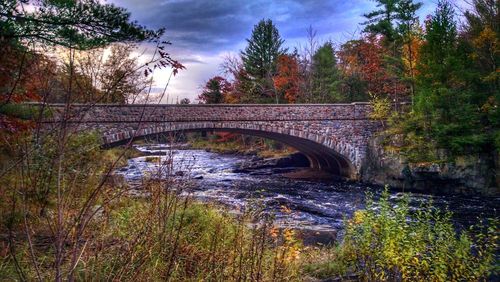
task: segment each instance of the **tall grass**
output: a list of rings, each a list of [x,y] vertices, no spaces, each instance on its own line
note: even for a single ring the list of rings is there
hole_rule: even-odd
[[[5,200],[0,203],[2,222],[0,229],[0,280],[104,280],[127,281],[162,280],[173,281],[211,280],[222,281],[287,281],[299,279],[298,254],[301,245],[294,238],[292,230],[280,230],[274,226],[271,217],[260,208],[247,208],[237,215],[231,214],[223,208],[194,201],[189,195],[189,180],[167,177],[174,174],[172,162],[164,161],[160,167],[162,179],[145,179],[140,189],[142,197],[136,198],[130,193],[130,187],[119,185],[108,172],[119,162],[118,156],[131,154],[116,150],[104,152],[98,147],[98,137],[94,134],[77,134],[67,138],[64,160],[58,165],[57,147],[50,138],[28,159],[2,179],[1,194]],[[58,171],[60,178],[53,176],[54,171]],[[29,137],[24,145],[30,145]]]

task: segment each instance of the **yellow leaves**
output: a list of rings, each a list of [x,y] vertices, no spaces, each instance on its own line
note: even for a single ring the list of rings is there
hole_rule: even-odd
[[[289,247],[287,254],[285,258],[285,261],[289,263],[297,260],[298,259],[299,259],[301,251],[299,247],[296,245]]]
[[[475,50],[470,56],[473,60],[477,61],[487,67],[490,72],[481,79],[485,82],[493,82],[497,81],[499,76],[500,71],[495,61],[498,56],[500,52],[500,45],[498,36],[495,32],[491,27],[487,25],[472,41],[472,45],[474,46]]]
[[[407,43],[403,45],[402,60],[409,77],[414,78],[417,73],[417,63],[419,59],[419,50],[423,43],[423,41],[420,36],[413,35],[409,38]]]
[[[479,48],[486,48],[490,49],[490,51],[494,52],[498,52],[497,48],[498,44],[498,39],[496,33],[488,26],[486,26],[481,32],[478,37],[477,37],[473,39],[473,43],[474,47]]]
[[[361,210],[357,210],[359,211],[355,211],[353,218],[353,223],[356,224],[360,224],[362,223],[364,219],[366,214],[365,211]]]
[[[287,229],[284,230],[284,234],[283,235],[286,243],[293,243],[295,240],[295,231],[287,228]]]
[[[284,205],[281,205],[280,210],[281,208],[281,212],[286,214],[290,214],[292,211],[291,209]]]
[[[370,93],[371,99],[372,110],[369,117],[375,120],[384,120],[388,118],[392,110],[392,106],[390,100],[387,98],[380,97],[374,94]]]

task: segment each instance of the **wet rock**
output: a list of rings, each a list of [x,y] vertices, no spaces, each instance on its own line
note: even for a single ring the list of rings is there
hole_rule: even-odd
[[[175,174],[175,176],[184,176],[185,174],[185,172],[183,171],[176,171]]]
[[[488,196],[496,196],[500,195],[500,187],[498,181],[495,181],[495,176],[500,175],[500,168],[495,162],[495,153],[488,155],[471,155],[464,157],[456,157],[453,162],[433,163],[420,163],[416,164],[410,163],[403,157],[399,155],[391,154],[385,151],[382,144],[384,136],[378,136],[370,141],[367,150],[367,156],[366,161],[361,170],[361,179],[365,182],[382,185],[388,185],[394,188],[403,189],[406,191],[413,191],[436,194],[454,194]],[[441,159],[446,159],[445,154]]]
[[[294,167],[286,167],[284,168],[273,168],[272,171],[273,174],[279,174],[291,172],[296,170],[298,168]]]
[[[197,175],[199,176],[194,176],[193,179],[201,179],[205,178],[201,175]]]
[[[273,175],[273,172],[268,170],[266,171],[261,171],[257,170],[259,171],[254,171],[249,173],[249,175]]]
[[[257,157],[251,159],[239,164],[237,170],[245,171],[269,168],[276,168],[299,167],[309,167],[309,162],[305,156],[301,153],[294,153],[288,156],[276,158],[268,158],[264,159]]]
[[[302,240],[304,245],[308,246],[315,245],[324,245],[322,246],[329,245],[335,243],[337,236],[337,231],[333,230],[325,230],[303,229],[298,229],[297,234],[298,238]]]

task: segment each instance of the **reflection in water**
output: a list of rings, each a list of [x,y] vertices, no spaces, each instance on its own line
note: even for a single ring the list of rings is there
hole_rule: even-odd
[[[171,174],[183,175],[193,183],[192,195],[201,200],[218,202],[236,209],[244,208],[249,202],[260,201],[267,210],[276,214],[276,220],[282,224],[297,228],[319,231],[327,231],[338,230],[342,228],[344,217],[350,217],[355,210],[363,207],[366,191],[372,191],[376,195],[380,194],[381,188],[360,183],[340,182],[323,182],[289,179],[273,172],[273,169],[263,169],[250,173],[237,173],[233,172],[240,162],[249,160],[249,156],[224,155],[198,150],[184,150],[170,149],[163,145],[136,146],[139,150],[152,154],[163,154],[160,159],[164,162],[171,159],[173,168]],[[432,200],[435,206],[443,208],[449,207],[454,213],[455,221],[460,228],[477,222],[477,217],[497,217],[495,207],[500,206],[500,198],[490,199],[453,196],[434,196],[419,194],[410,194],[412,208],[418,208],[421,204]],[[163,177],[168,171],[159,169],[158,162],[147,162],[145,157],[129,159],[128,167],[118,170],[117,173],[124,175],[126,180],[133,185],[139,183],[144,175],[149,175],[153,177]],[[392,199],[401,197],[404,193],[392,192]],[[282,206],[289,207],[291,213],[281,213]]]

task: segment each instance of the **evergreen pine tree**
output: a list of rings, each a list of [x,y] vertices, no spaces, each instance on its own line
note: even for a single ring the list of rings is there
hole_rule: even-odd
[[[252,84],[252,93],[245,93],[245,95],[252,95],[257,94],[256,98],[253,102],[265,103],[272,102],[279,103],[279,95],[274,86],[273,78],[276,73],[276,68],[278,57],[286,53],[288,49],[282,48],[284,41],[279,34],[278,30],[270,19],[264,20],[264,19],[254,26],[251,37],[247,39],[248,45],[241,55],[245,71]]]
[[[458,43],[456,23],[454,19],[454,11],[450,3],[446,1],[439,1],[437,11],[426,24],[426,43],[422,46],[419,67],[420,74],[417,78],[419,89],[416,95],[415,114],[422,118],[421,131],[416,133],[422,134],[429,140],[434,140],[439,148],[446,148],[454,154],[468,153],[480,150],[485,140],[481,127],[478,109],[472,102],[473,93],[467,87],[467,83],[464,79],[467,75],[465,64],[467,57],[459,47]]]
[[[250,38],[247,39],[248,45],[245,50],[241,53],[244,67],[247,73],[257,79],[263,79],[273,74],[276,70],[276,63],[279,56],[286,53],[286,49],[282,48],[284,41],[279,34],[278,30],[270,19],[265,20],[263,19],[256,25],[255,25]]]
[[[327,42],[317,50],[313,56],[312,68],[313,84],[313,89],[312,89],[314,100],[321,103],[334,102],[341,102],[344,100],[339,95],[337,90],[340,79],[339,71],[337,67],[337,59],[336,59],[333,46],[331,42]]]

